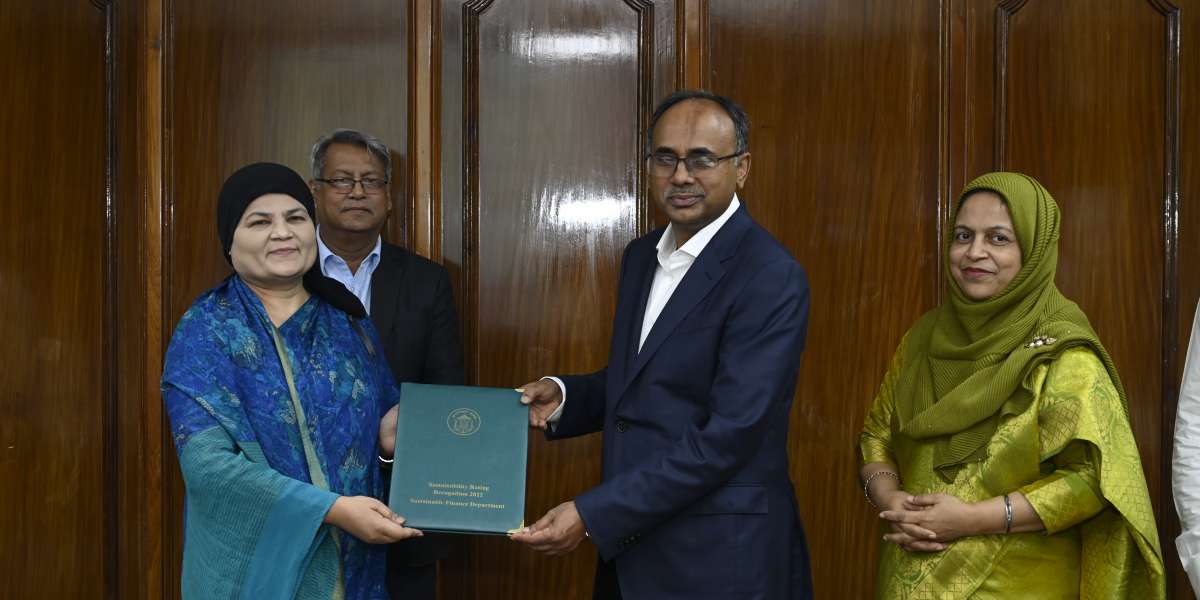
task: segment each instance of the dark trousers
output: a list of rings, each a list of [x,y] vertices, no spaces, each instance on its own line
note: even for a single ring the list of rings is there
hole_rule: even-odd
[[[614,562],[605,562],[601,560],[597,562],[597,567],[594,587],[593,600],[622,600],[618,577]]]
[[[387,589],[392,600],[437,600],[437,562],[421,565],[408,565],[398,564],[389,557],[389,563],[386,576]]]
[[[387,553],[387,569],[386,580],[387,590],[392,600],[437,600],[438,588],[437,564],[439,560],[447,558],[451,553],[455,541],[453,536],[447,534],[427,533],[424,537],[410,539],[389,545]]]

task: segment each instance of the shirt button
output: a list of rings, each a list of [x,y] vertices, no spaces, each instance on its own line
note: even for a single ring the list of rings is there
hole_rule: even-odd
[[[617,430],[622,433],[627,431],[628,427],[627,423],[622,420],[618,420],[616,424]]]

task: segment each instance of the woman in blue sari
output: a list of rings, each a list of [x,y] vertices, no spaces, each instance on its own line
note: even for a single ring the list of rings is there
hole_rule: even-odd
[[[381,462],[390,458],[394,448],[396,386],[381,352],[378,337],[359,302],[343,287],[312,269],[316,256],[313,198],[300,175],[281,165],[260,162],[237,171],[224,183],[218,205],[218,234],[235,274],[199,297],[178,323],[165,358],[162,390],[186,487],[186,509],[182,588],[183,598],[386,599],[384,582],[385,554],[382,544],[421,535],[381,503],[387,485]]]

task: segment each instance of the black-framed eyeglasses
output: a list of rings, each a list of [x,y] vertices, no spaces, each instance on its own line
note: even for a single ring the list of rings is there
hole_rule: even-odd
[[[648,156],[654,173],[660,176],[669,176],[675,172],[679,163],[683,162],[688,172],[694,175],[714,168],[722,161],[742,156],[745,152],[740,151],[724,156],[716,156],[709,154],[695,154],[684,157],[664,152],[653,153]]]
[[[329,179],[317,178],[315,181],[326,183],[342,193],[348,193],[352,191],[357,184],[361,184],[364,191],[369,194],[381,193],[387,186],[389,182],[385,179],[368,177],[360,179],[338,177]]]

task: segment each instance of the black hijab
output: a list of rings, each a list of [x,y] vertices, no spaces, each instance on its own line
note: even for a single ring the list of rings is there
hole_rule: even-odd
[[[315,204],[311,192],[301,176],[286,166],[273,163],[260,162],[245,166],[229,176],[221,188],[217,209],[217,228],[225,259],[232,265],[230,253],[235,231],[248,206],[262,195],[276,193],[287,195],[300,202],[315,224]],[[303,276],[303,285],[308,291],[337,308],[357,318],[365,318],[366,312],[360,301],[339,282],[323,275],[318,264],[314,264]]]

